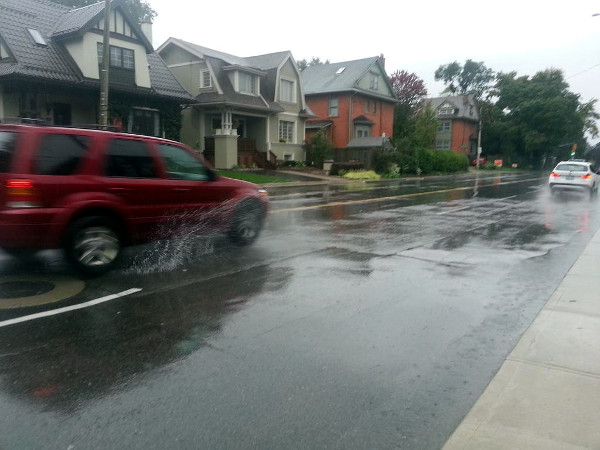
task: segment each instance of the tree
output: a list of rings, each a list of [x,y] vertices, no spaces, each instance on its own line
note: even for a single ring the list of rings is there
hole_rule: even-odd
[[[455,95],[473,95],[477,100],[482,99],[489,90],[495,77],[494,71],[486,67],[483,62],[476,62],[468,59],[463,66],[456,61],[445,65],[441,65],[435,72],[435,81],[442,81],[446,86],[446,92]]]
[[[395,107],[394,112],[394,135],[396,142],[400,142],[403,146],[410,142],[410,135],[414,132],[415,126],[416,115],[428,93],[424,81],[415,74],[403,70],[394,72],[390,77],[390,81],[393,90],[399,102]]]
[[[537,73],[533,76],[517,76],[515,72],[498,74],[497,81],[492,93],[497,100],[495,104],[489,106],[484,117],[485,131],[483,137],[483,146],[487,153],[503,154],[507,158],[519,159],[532,165],[539,166],[550,157],[563,158],[569,153],[572,144],[576,143],[584,147],[586,131],[594,136],[598,133],[595,122],[600,116],[595,111],[595,100],[582,103],[578,94],[570,92],[561,70],[549,69]]]
[[[411,108],[418,108],[424,99],[428,94],[424,81],[415,74],[404,70],[400,71],[396,70],[390,77],[390,81],[393,90],[400,104],[408,106]]]
[[[144,19],[152,20],[156,17],[157,13],[146,0],[122,0],[125,7],[132,17],[136,20],[138,24]],[[98,0],[50,0],[52,1],[67,6],[76,8],[93,4],[98,2]]]
[[[328,60],[322,62],[320,58],[318,57],[312,57],[310,61],[308,61],[305,59],[299,60],[297,63],[300,72],[304,71],[307,67],[316,66],[325,64],[329,64],[331,62]]]

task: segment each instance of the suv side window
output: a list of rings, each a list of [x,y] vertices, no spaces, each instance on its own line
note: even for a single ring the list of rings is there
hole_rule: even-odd
[[[90,138],[86,136],[66,134],[47,134],[42,136],[41,140],[34,163],[34,173],[42,175],[70,175],[76,172],[81,162],[87,154]]]
[[[182,148],[166,144],[158,144],[159,151],[164,162],[167,174],[170,179],[205,181],[210,179],[207,169],[202,163],[187,151]]]
[[[146,144],[141,141],[125,139],[112,139],[109,144],[107,155],[106,176],[110,177],[129,178],[156,178],[156,173],[152,157]]]
[[[7,173],[10,169],[12,159],[15,147],[16,137],[16,133],[12,132],[4,131],[0,131],[0,173]]]

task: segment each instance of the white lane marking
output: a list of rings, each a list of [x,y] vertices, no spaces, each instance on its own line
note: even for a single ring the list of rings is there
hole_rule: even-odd
[[[113,294],[86,302],[74,305],[24,316],[11,319],[0,322],[0,328],[15,324],[64,313],[93,306],[119,298],[141,291],[143,289],[137,288],[133,288],[128,290]]]

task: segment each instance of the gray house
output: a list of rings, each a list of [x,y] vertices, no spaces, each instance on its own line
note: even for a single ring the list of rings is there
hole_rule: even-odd
[[[305,161],[304,134],[306,119],[313,115],[306,105],[299,71],[292,54],[288,51],[250,57],[238,57],[174,38],[170,38],[157,50],[181,84],[195,99],[194,104],[183,112],[182,141],[199,150],[219,168],[230,168],[236,165],[244,166],[275,167],[278,162],[289,160]]]
[[[0,5],[0,122],[38,121],[54,125],[72,125],[97,124],[104,23],[104,2],[74,9],[44,0],[1,0]],[[112,123],[125,131],[148,135],[178,137],[179,126],[168,128],[173,120],[165,120],[166,116],[179,117],[181,103],[189,103],[191,98],[151,46],[151,29],[142,30],[117,0],[113,2],[110,29],[110,70],[109,117]]]

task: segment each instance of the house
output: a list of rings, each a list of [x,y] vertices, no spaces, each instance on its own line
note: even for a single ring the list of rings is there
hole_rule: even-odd
[[[182,140],[189,145],[198,149],[219,168],[230,168],[236,165],[245,166],[275,167],[277,163],[290,160],[305,161],[305,150],[303,145],[306,118],[314,116],[307,107],[297,65],[291,53],[287,51],[250,57],[240,57],[207,48],[175,38],[170,38],[157,49],[160,55],[185,89],[194,97],[195,101],[184,113],[182,132]]]
[[[438,119],[438,127],[436,133],[434,149],[438,150],[447,150],[468,155],[472,158],[476,157],[478,137],[479,110],[473,96],[467,95],[461,96],[431,98],[426,101],[435,112]]]
[[[0,5],[0,121],[37,121],[61,126],[98,124],[104,21],[104,1],[84,7],[73,9],[45,0],[1,0]],[[184,90],[152,47],[149,24],[145,24],[147,35],[129,15],[119,0],[112,3],[110,25],[109,112],[110,123],[126,131],[139,134],[177,138],[179,133],[180,104],[191,101],[189,94]]]
[[[336,151],[335,159],[340,162],[352,159],[363,160],[368,166],[370,161],[364,160],[365,154],[356,149],[380,148],[393,135],[394,110],[397,100],[385,70],[384,60],[383,56],[350,61],[309,66],[301,73],[307,105],[318,117],[309,120],[307,124],[306,142],[310,142],[312,136],[319,132],[324,133],[331,140]]]

